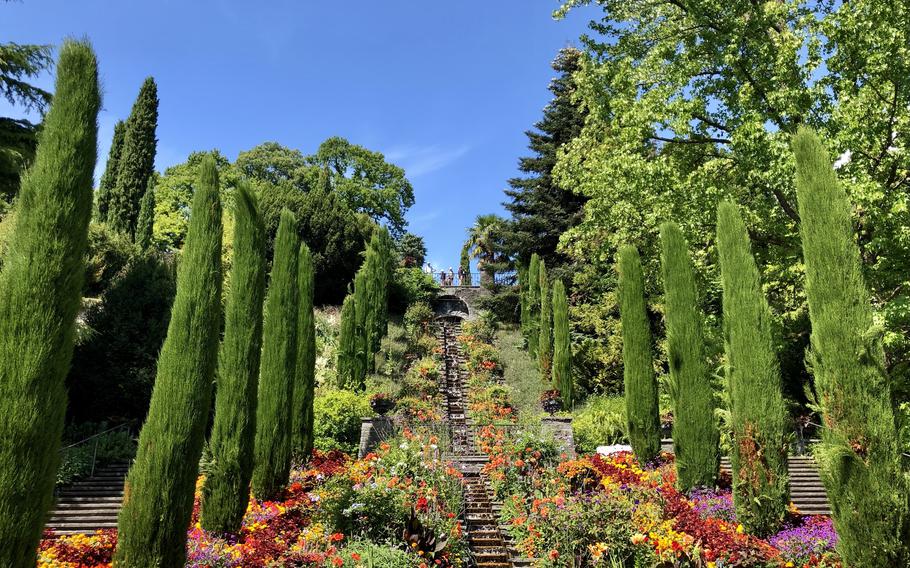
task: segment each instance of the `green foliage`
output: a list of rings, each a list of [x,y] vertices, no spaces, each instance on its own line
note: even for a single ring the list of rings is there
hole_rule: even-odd
[[[102,433],[109,428],[109,424],[103,422],[81,424],[76,427],[68,426],[64,432],[63,443],[67,445],[82,441],[91,436],[99,435],[84,443],[60,450],[61,462],[57,472],[56,483],[58,486],[91,476],[93,461],[95,468],[110,464],[127,462],[135,456],[136,448],[135,440],[128,430],[123,429]]]
[[[110,282],[99,301],[86,310],[84,321],[89,330],[88,338],[76,346],[67,382],[69,397],[68,416],[74,421],[121,420],[134,420],[141,423],[147,413],[154,383],[158,356],[167,333],[176,287],[174,262],[152,254],[140,254],[130,259],[124,269]]]
[[[664,298],[670,373],[671,393],[674,397],[674,415],[673,436],[680,490],[687,491],[698,486],[713,487],[719,471],[719,433],[714,421],[714,397],[705,359],[705,349],[693,266],[684,236],[676,224],[668,222],[660,226],[661,252],[661,268],[665,290]]]
[[[272,500],[278,497],[288,481],[292,457],[293,401],[297,361],[299,305],[298,269],[300,241],[295,230],[297,220],[289,210],[283,210],[275,244],[275,252],[265,304],[262,357],[258,393],[255,444],[255,463],[252,481],[253,494],[258,498]]]
[[[97,62],[92,48],[85,42],[66,41],[61,48],[55,88],[56,97],[48,113],[34,163],[23,180],[16,210],[16,220],[0,276],[0,400],[0,488],[0,540],[0,565],[16,568],[34,566],[37,547],[52,497],[66,406],[65,378],[72,354],[74,325],[81,298],[88,225],[92,206],[92,179],[96,153],[98,112],[100,105]],[[10,87],[0,82],[5,92]]]
[[[478,268],[481,273],[481,285],[490,285],[494,283],[495,272],[506,259],[503,249],[503,235],[506,224],[505,219],[495,214],[478,215],[473,225],[469,228],[467,240],[463,246],[469,257],[478,259]]]
[[[139,214],[137,222],[135,241],[140,250],[145,251],[151,247],[153,238],[154,214],[155,208],[154,185],[155,183],[154,176],[149,178],[148,185],[141,199]]]
[[[469,286],[473,285],[470,262],[470,256],[468,247],[463,247],[460,254],[459,269],[464,276],[460,284],[462,286]]]
[[[553,362],[554,350],[553,341],[554,321],[553,298],[550,289],[550,285],[546,269],[545,261],[541,260],[538,274],[541,300],[540,305],[540,316],[537,354],[539,370],[544,380],[550,380]]]
[[[343,558],[342,568],[417,568],[426,563],[418,556],[389,544],[381,544],[368,540],[357,540],[347,544],[339,558]],[[353,560],[355,553],[361,560]]]
[[[337,389],[352,389],[356,383],[355,368],[357,356],[357,317],[356,300],[353,294],[349,294],[344,300],[342,307],[336,368],[337,368],[336,385]]]
[[[619,280],[618,292],[622,322],[622,337],[625,401],[626,405],[627,427],[630,443],[638,459],[643,463],[654,460],[659,455],[661,448],[660,416],[657,381],[654,375],[651,347],[651,335],[644,294],[644,285],[640,257],[635,246],[627,245],[619,249],[617,265]]]
[[[97,220],[103,223],[107,223],[111,199],[115,189],[127,123],[120,119],[115,125],[111,144],[104,171],[100,179],[98,189],[95,197]]]
[[[535,356],[538,348],[539,336],[540,308],[541,301],[540,280],[534,276],[540,274],[540,260],[538,255],[532,253],[528,269],[528,325],[526,330],[528,345],[528,352]]]
[[[415,343],[418,338],[429,332],[429,328],[434,316],[433,308],[426,302],[421,301],[413,303],[409,306],[404,315],[404,324],[409,343]]]
[[[143,84],[127,120],[123,137],[123,146],[119,157],[116,183],[109,194],[109,202],[106,220],[117,231],[130,236],[135,241],[138,220],[140,212],[140,202],[148,187],[149,181],[154,173],[154,162],[157,144],[155,133],[158,119],[158,108],[157,85],[152,77],[148,77]]]
[[[440,293],[441,289],[431,274],[428,274],[419,268],[398,267],[394,271],[388,292],[389,312],[400,314],[404,312],[412,305],[416,303],[427,303],[433,300]]]
[[[20,176],[28,167],[34,159],[40,125],[33,125],[29,120],[0,117],[0,203],[5,205],[8,200],[13,200],[18,193],[20,184]],[[0,45],[0,51],[4,47]]]
[[[243,183],[238,186],[234,199],[233,264],[231,271],[231,289],[226,303],[224,339],[219,356],[214,423],[209,443],[211,459],[202,493],[201,523],[206,530],[222,533],[238,533],[249,499],[249,489],[254,463],[254,441],[256,426],[257,392],[263,336],[263,310],[266,271],[264,254],[265,236],[255,197],[248,184]]]
[[[520,329],[523,335],[527,336],[530,316],[529,293],[528,267],[522,264],[517,267],[518,278],[519,296],[520,318],[519,316]]]
[[[594,453],[598,446],[620,444],[627,440],[629,421],[626,416],[630,408],[627,400],[620,396],[594,395],[586,399],[585,403],[574,411],[572,415],[572,422],[573,436],[576,446],[576,450],[580,453]]]
[[[375,307],[370,305],[370,276],[367,271],[366,266],[362,266],[355,276],[354,282],[355,314],[354,355],[351,379],[347,387],[359,391],[364,389],[370,356],[370,351],[368,341],[368,332],[369,317]]]
[[[565,287],[561,280],[556,280],[553,287],[552,299],[553,311],[553,381],[560,392],[565,409],[571,409],[576,399],[574,381],[572,374],[572,352],[569,328],[568,308]]]
[[[221,255],[222,233],[218,178],[214,160],[206,159],[201,165],[186,244],[178,268],[177,291],[166,338],[158,360],[157,375],[147,418],[141,431],[136,459],[128,475],[118,525],[118,540],[114,562],[123,567],[180,566],[186,561],[187,528],[192,512],[195,486],[211,401],[212,385],[216,369],[221,320]]]
[[[723,202],[718,207],[717,244],[722,275],[724,324],[726,351],[726,376],[734,445],[731,455],[735,502],[738,520],[753,534],[764,536],[777,532],[784,519],[789,501],[787,466],[787,445],[785,437],[788,425],[787,412],[781,389],[781,376],[772,338],[770,310],[762,292],[759,272],[751,253],[747,229],[735,204]]]
[[[314,426],[315,448],[321,451],[328,451],[334,449],[339,449],[348,453],[356,453],[359,443],[361,423],[361,417],[371,415],[368,398],[364,395],[347,390],[320,390],[315,397],[314,406]]]
[[[313,436],[313,401],[315,393],[316,331],[313,304],[314,280],[314,272],[311,254],[305,242],[300,246],[298,286],[299,293],[298,345],[294,392],[293,419],[293,448],[296,455],[305,459],[312,453],[314,441]]]
[[[127,267],[130,262],[140,256],[137,249],[128,237],[114,231],[104,224],[98,223],[89,223],[88,248],[86,255],[86,274],[83,294],[87,297],[97,297],[104,294]]]
[[[821,471],[830,499],[835,527],[839,536],[838,548],[847,565],[861,567],[906,565],[908,558],[907,540],[910,535],[910,512],[907,480],[902,471],[890,389],[891,385],[885,370],[880,328],[876,328],[860,265],[860,254],[853,236],[850,202],[835,175],[823,144],[811,130],[801,128],[792,141],[796,164],[796,181],[806,273],[806,288],[812,326],[810,360],[824,423],[820,453]]]
[[[415,267],[419,268],[423,266],[427,252],[426,246],[423,237],[407,232],[399,240],[396,247],[398,254],[401,259],[402,266],[407,267]]]

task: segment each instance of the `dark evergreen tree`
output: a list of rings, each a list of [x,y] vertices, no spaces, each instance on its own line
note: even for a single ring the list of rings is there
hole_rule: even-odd
[[[312,452],[314,440],[313,427],[314,418],[313,409],[315,390],[315,369],[316,347],[315,322],[313,306],[314,280],[314,272],[311,254],[307,246],[304,242],[300,248],[298,274],[299,298],[298,347],[296,373],[296,383],[294,389],[293,430],[293,445],[295,454],[301,459],[307,459]]]
[[[464,275],[464,279],[459,284],[463,286],[471,286],[473,282],[470,263],[470,257],[468,247],[462,247],[459,264],[461,273]]]
[[[575,400],[574,381],[572,374],[572,364],[571,341],[569,327],[568,307],[565,287],[561,279],[557,279],[554,284],[552,297],[553,309],[553,379],[560,393],[564,408],[571,409]]]
[[[144,82],[127,121],[124,135],[123,146],[119,159],[117,180],[113,190],[110,194],[107,221],[114,229],[135,239],[141,200],[147,189],[149,180],[153,176],[157,142],[156,133],[158,114],[157,86],[153,78],[149,77]]]
[[[97,217],[99,221],[107,223],[111,197],[115,189],[125,134],[126,126],[125,122],[121,120],[115,124],[112,141],[104,171],[99,182],[99,186],[96,197]]]
[[[527,332],[528,352],[532,355],[536,356],[538,347],[540,327],[540,310],[541,300],[540,281],[538,276],[540,271],[540,257],[535,253],[533,253],[530,260],[528,271],[528,321]]]
[[[368,329],[369,316],[372,308],[370,304],[370,280],[366,264],[355,274],[354,285],[354,295],[356,309],[354,343],[354,359],[352,379],[347,387],[360,392],[364,387],[370,356]]]
[[[618,255],[617,270],[619,279],[618,290],[622,328],[622,349],[628,436],[635,455],[642,463],[651,461],[658,457],[661,449],[661,438],[658,387],[654,372],[651,348],[651,335],[644,294],[644,279],[638,250],[633,246],[627,245],[620,248]]]
[[[869,295],[864,283],[859,252],[853,233],[852,208],[846,193],[839,183],[823,144],[812,130],[803,128],[794,136],[793,147],[796,160],[796,182],[802,244],[806,273],[806,291],[812,328],[810,361],[823,419],[822,444],[818,452],[822,477],[826,486],[839,539],[838,548],[848,566],[862,568],[909,565],[910,520],[907,478],[901,467],[901,453],[891,395],[891,383],[885,371],[881,332],[875,325]]]
[[[52,500],[66,405],[65,378],[72,354],[74,325],[81,299],[88,226],[92,208],[92,186],[97,146],[97,116],[100,105],[97,62],[90,44],[66,40],[61,49],[57,70],[54,101],[45,119],[44,128],[33,165],[22,180],[16,223],[0,277],[0,440],[0,565],[12,568],[33,568],[46,514]]]
[[[783,397],[780,371],[771,330],[771,312],[761,288],[760,274],[751,252],[748,233],[736,205],[723,201],[718,207],[717,230],[717,249],[722,272],[723,304],[723,319],[726,353],[726,379],[734,443],[731,458],[733,472],[734,500],[738,519],[750,533],[765,536],[778,531],[785,517],[789,501],[786,434],[788,429],[787,410]]]
[[[336,386],[340,389],[354,388],[355,380],[355,361],[357,357],[356,346],[357,341],[356,336],[356,303],[354,294],[349,293],[345,298],[342,306],[336,369]]]
[[[155,207],[155,199],[154,195],[155,183],[154,177],[150,177],[146,191],[141,200],[139,216],[137,223],[135,242],[143,252],[150,249],[152,245]]]
[[[238,184],[233,195],[234,206],[233,259],[230,290],[226,305],[224,337],[220,352],[216,394],[214,423],[210,439],[211,461],[202,492],[201,524],[207,530],[219,533],[239,534],[242,518],[248,506],[253,465],[258,383],[262,345],[263,307],[265,292],[265,234],[255,197],[249,183]]]
[[[509,180],[510,189],[504,193],[511,199],[503,205],[513,216],[503,236],[506,252],[528,263],[529,255],[536,252],[546,261],[552,272],[567,261],[556,252],[560,236],[581,221],[586,198],[556,184],[552,176],[560,147],[578,136],[584,123],[585,113],[573,99],[576,86],[573,74],[580,69],[582,54],[577,48],[564,48],[558,54],[552,65],[558,76],[549,86],[554,97],[545,108],[543,117],[527,135],[532,156],[519,159],[519,169],[528,176]]]
[[[186,560],[187,529],[192,514],[195,486],[211,403],[212,385],[215,373],[221,324],[221,283],[222,215],[219,192],[219,179],[214,161],[208,157],[201,165],[186,242],[178,268],[177,290],[167,335],[159,357],[156,379],[147,419],[141,431],[136,459],[128,474],[118,525],[118,542],[114,561],[119,567],[182,566]]]
[[[713,487],[719,472],[719,434],[714,417],[714,396],[706,363],[702,324],[695,279],[694,267],[687,248],[687,244],[679,227],[673,223],[664,223],[660,228],[661,254],[661,268],[665,294],[665,311],[671,391],[674,399],[674,415],[673,436],[680,490],[687,491],[696,487]]]
[[[397,252],[401,259],[402,266],[407,267],[419,267],[423,266],[427,252],[426,246],[423,237],[408,232],[404,234],[398,242],[397,247]]]
[[[541,299],[537,356],[539,371],[543,380],[549,382],[551,378],[551,371],[554,350],[553,343],[553,312],[552,299],[545,261],[541,259],[538,274]]]
[[[275,252],[265,307],[262,360],[258,394],[255,445],[255,463],[252,482],[253,492],[258,499],[272,500],[278,497],[288,482],[292,455],[293,402],[297,360],[299,305],[298,270],[300,242],[296,232],[296,219],[289,210],[283,210],[275,243]]]

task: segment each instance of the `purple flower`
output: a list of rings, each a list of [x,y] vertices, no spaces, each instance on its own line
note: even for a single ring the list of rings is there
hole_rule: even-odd
[[[838,538],[833,526],[831,518],[826,516],[804,517],[801,525],[786,529],[769,538],[769,543],[780,551],[783,558],[796,564],[808,562],[811,556],[817,556],[834,551]]]

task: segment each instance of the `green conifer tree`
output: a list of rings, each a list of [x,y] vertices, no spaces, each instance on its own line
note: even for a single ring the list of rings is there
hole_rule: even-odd
[[[146,421],[141,431],[136,459],[128,474],[118,525],[118,540],[114,563],[123,568],[146,568],[152,566],[183,566],[186,559],[187,528],[192,514],[195,486],[210,407],[221,323],[221,282],[222,216],[217,168],[213,159],[208,158],[201,162],[199,180],[196,187],[186,242],[178,268],[177,288],[167,335],[159,356],[156,379]]]
[[[313,408],[315,389],[315,364],[316,350],[315,321],[313,305],[314,289],[314,268],[311,254],[307,245],[303,242],[300,248],[298,285],[299,289],[298,351],[297,356],[296,381],[294,392],[293,430],[294,434],[293,443],[295,454],[301,459],[307,459],[312,452],[314,439],[313,432]]]
[[[365,265],[355,275],[354,283],[355,311],[354,358],[352,380],[347,387],[359,391],[364,388],[369,358],[368,327],[369,315],[371,311],[370,301],[370,278]]]
[[[519,263],[518,272],[519,299],[520,305],[520,327],[523,337],[527,338],[528,334],[529,305],[528,298],[528,267]]]
[[[552,299],[553,307],[553,341],[554,345],[553,366],[553,378],[559,391],[563,402],[564,408],[571,409],[575,399],[574,382],[571,371],[572,365],[571,340],[569,329],[568,306],[565,287],[562,281],[558,279],[554,282]]]
[[[460,271],[465,275],[463,280],[460,283],[461,286],[472,286],[472,278],[470,262],[470,255],[468,247],[463,246],[460,255]]]
[[[112,142],[109,152],[108,159],[105,166],[105,170],[99,182],[99,187],[96,197],[97,217],[100,222],[108,222],[108,215],[111,197],[115,187],[117,178],[125,133],[125,122],[121,120],[115,124]]]
[[[626,245],[619,249],[617,267],[619,280],[618,289],[622,330],[622,349],[626,411],[629,440],[635,454],[641,462],[649,462],[658,457],[661,449],[661,438],[658,387],[654,372],[651,345],[651,335],[644,294],[644,280],[639,253],[634,246]]]
[[[295,216],[285,208],[281,214],[276,240],[273,264],[265,306],[262,359],[258,395],[255,444],[255,462],[252,481],[253,494],[259,499],[272,500],[278,497],[288,482],[292,455],[293,402],[297,359],[299,304],[298,269],[300,241],[296,231],[297,224]]]
[[[738,519],[750,533],[765,536],[778,531],[785,517],[789,501],[786,434],[787,428],[787,411],[783,397],[781,377],[771,330],[771,312],[761,288],[760,274],[751,253],[748,234],[737,207],[731,203],[723,202],[718,207],[717,230],[717,249],[722,273],[723,303],[723,319],[726,354],[726,379],[734,443],[731,455],[734,489],[734,500]]]
[[[551,378],[551,370],[553,358],[553,319],[552,298],[545,263],[542,259],[539,264],[539,285],[541,302],[540,307],[539,333],[538,340],[538,369],[543,380],[549,382]]]
[[[148,182],[148,186],[142,198],[140,205],[140,209],[136,232],[136,237],[135,241],[142,251],[146,251],[151,248],[152,244],[154,220],[155,204],[154,190],[155,182],[154,177],[150,177]]]
[[[531,355],[536,356],[538,347],[539,337],[540,308],[541,301],[540,286],[540,282],[538,277],[540,269],[540,261],[539,256],[535,253],[531,258],[528,270],[528,329],[527,333],[528,347],[528,351]]]
[[[0,565],[12,568],[33,568],[46,514],[52,500],[66,407],[65,378],[72,356],[74,323],[81,299],[88,226],[92,208],[92,186],[97,147],[97,116],[100,105],[97,62],[90,44],[66,40],[60,51],[54,100],[46,116],[34,163],[22,180],[15,228],[11,235],[0,278],[0,441]]]
[[[356,301],[353,293],[349,293],[345,298],[342,307],[336,369],[337,373],[336,380],[336,386],[340,389],[349,389],[354,388],[355,380],[356,338]]]
[[[832,509],[834,524],[839,537],[838,548],[847,565],[858,568],[909,566],[908,552],[909,534],[907,477],[902,473],[900,452],[891,395],[891,384],[885,370],[881,332],[875,325],[869,296],[862,275],[859,252],[853,234],[850,203],[834,172],[823,144],[811,130],[803,128],[794,136],[793,147],[796,160],[796,182],[800,221],[800,229],[806,273],[806,291],[812,328],[810,361],[823,419],[822,444],[817,453]]]
[[[156,134],[158,115],[158,106],[157,87],[153,78],[149,77],[144,82],[127,121],[124,136],[123,145],[118,164],[117,180],[110,197],[107,219],[112,228],[135,239],[141,200],[148,186],[149,178],[153,175],[157,141]]]
[[[240,182],[234,193],[233,261],[230,290],[226,305],[224,338],[219,357],[214,423],[210,441],[212,459],[202,492],[201,524],[205,529],[217,533],[238,533],[248,504],[252,473],[258,382],[262,343],[263,305],[265,290],[265,231],[253,191],[248,183]]]
[[[661,267],[665,293],[665,313],[671,388],[674,399],[674,419],[673,434],[679,486],[684,492],[699,486],[713,487],[719,472],[719,434],[714,417],[714,397],[706,364],[701,317],[699,311],[694,269],[683,234],[676,224],[667,222],[660,226],[661,254]]]

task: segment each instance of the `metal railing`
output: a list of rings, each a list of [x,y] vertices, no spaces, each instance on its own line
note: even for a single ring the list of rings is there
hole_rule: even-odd
[[[485,283],[490,276],[488,274],[479,272],[471,272],[466,274],[450,273],[447,271],[435,271],[431,273],[435,282],[441,286],[446,287],[480,287],[482,283]],[[507,285],[515,283],[516,273],[510,272],[500,273],[498,272],[493,275],[493,282],[496,284]]]
[[[97,460],[97,452],[101,436],[116,431],[124,430],[128,432],[135,421],[129,421],[102,431],[71,444],[63,447],[58,450],[62,453],[67,450],[87,444],[89,442],[94,440],[92,455],[91,469],[89,476],[93,476]]]

